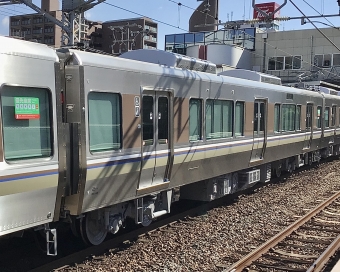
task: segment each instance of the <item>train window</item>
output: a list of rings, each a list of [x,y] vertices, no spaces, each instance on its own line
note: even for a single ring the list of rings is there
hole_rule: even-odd
[[[216,100],[208,99],[206,103],[206,139],[216,139],[221,138],[232,137],[232,133],[233,107],[233,102],[224,100]]]
[[[310,129],[312,125],[313,115],[313,104],[307,104],[306,111],[306,129]]]
[[[296,108],[296,119],[295,126],[295,130],[301,130],[301,105],[297,105]]]
[[[274,132],[279,132],[280,130],[280,104],[275,104],[274,109]]]
[[[4,152],[5,160],[12,161],[29,159],[51,157],[53,152],[52,145],[51,110],[50,106],[51,104],[49,91],[45,89],[22,87],[4,86],[1,93],[1,103],[3,130]]]
[[[244,102],[237,101],[235,107],[235,136],[243,136],[244,134]]]
[[[200,99],[196,99],[192,98],[189,102],[189,141],[197,141],[202,139],[202,100]]]
[[[88,96],[89,110],[88,114],[89,122],[89,132],[90,152],[96,152],[121,149],[122,145],[121,130],[122,130],[121,115],[121,99],[119,94],[112,93],[96,92],[91,92]]]
[[[329,121],[330,113],[330,109],[331,108],[327,107],[325,109],[324,117],[325,127],[329,127]]]
[[[317,128],[321,128],[321,124],[322,116],[321,117],[322,108],[323,107],[319,106],[317,108]]]
[[[164,144],[168,143],[168,127],[169,123],[168,106],[168,98],[166,97],[159,97],[158,100],[158,141],[160,144]]]
[[[291,104],[283,104],[282,107],[282,131],[294,131],[295,129],[295,116],[296,106]]]
[[[332,117],[331,115],[332,120],[331,124],[333,128],[336,124],[336,106],[332,106]]]
[[[148,96],[146,95],[144,97],[143,95],[142,108],[143,131],[143,139],[144,145],[153,145],[154,139],[154,123],[153,118],[154,104],[154,100],[152,96]]]

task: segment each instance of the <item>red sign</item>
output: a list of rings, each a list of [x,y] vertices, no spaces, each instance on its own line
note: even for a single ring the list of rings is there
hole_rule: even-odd
[[[278,3],[274,2],[271,2],[267,3],[255,4],[256,7],[261,10],[268,14],[274,12],[274,10],[278,8],[280,6]],[[254,19],[264,19],[265,16],[261,13],[254,9],[253,18]],[[272,16],[272,18],[274,18],[279,17],[280,13],[280,11],[279,11]]]

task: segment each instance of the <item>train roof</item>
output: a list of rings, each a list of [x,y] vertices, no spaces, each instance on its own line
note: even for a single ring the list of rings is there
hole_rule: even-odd
[[[0,54],[4,54],[16,56],[20,56],[29,58],[33,58],[47,60],[56,62],[60,60],[59,59],[54,49],[44,44],[35,43],[35,42],[26,41],[8,37],[0,36]]]
[[[217,75],[222,75],[240,78],[267,83],[278,85],[282,85],[281,79],[278,77],[272,75],[249,70],[241,69],[230,69],[232,70],[227,70],[220,73]]]
[[[261,89],[274,90],[278,92],[308,95],[316,97],[321,97],[320,92],[313,91],[278,85],[250,80],[249,79],[239,78],[223,75],[217,75],[198,71],[188,70],[176,67],[170,67],[159,64],[149,63],[151,62],[145,62],[123,58],[97,54],[73,49],[67,49],[73,56],[73,64],[80,65],[116,69],[120,69],[128,71],[142,72],[162,75],[175,76],[185,78],[191,78],[204,81],[208,81],[220,84],[224,83],[253,88]],[[340,98],[333,95],[334,99]],[[64,48],[62,52],[66,52]]]
[[[170,67],[175,67],[184,69],[204,72],[214,74],[216,74],[216,64],[206,60],[203,60],[183,55],[165,51],[161,50],[147,49],[141,49],[129,51],[121,55],[120,58],[124,58],[136,60],[146,62],[163,65]]]

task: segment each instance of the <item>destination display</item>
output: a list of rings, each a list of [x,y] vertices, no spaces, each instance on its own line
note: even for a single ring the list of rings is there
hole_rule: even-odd
[[[39,98],[29,97],[14,97],[15,115],[15,119],[39,119],[40,117]]]

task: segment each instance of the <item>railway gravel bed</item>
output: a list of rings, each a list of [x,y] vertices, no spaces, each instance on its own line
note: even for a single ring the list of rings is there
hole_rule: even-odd
[[[200,216],[179,221],[154,232],[145,235],[136,241],[127,243],[125,250],[117,250],[113,249],[101,256],[91,256],[81,264],[76,264],[57,270],[61,272],[76,271],[186,271],[222,271],[226,268],[296,220],[297,216],[304,214],[309,209],[316,206],[321,200],[330,195],[333,191],[340,190],[340,160],[335,160],[321,165],[317,168],[291,175],[288,179],[257,189],[250,195],[240,195],[234,204],[215,208]]]

